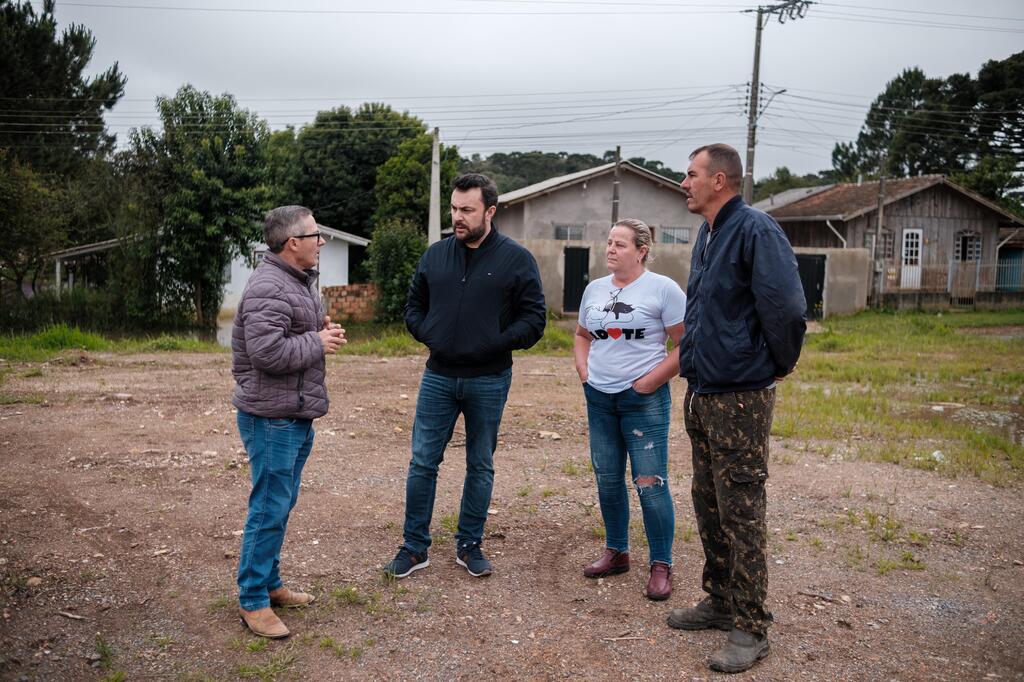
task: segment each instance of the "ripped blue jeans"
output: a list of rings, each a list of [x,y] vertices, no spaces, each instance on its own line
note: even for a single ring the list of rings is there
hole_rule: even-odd
[[[668,436],[670,420],[671,395],[668,382],[651,394],[639,394],[632,387],[615,394],[604,393],[586,384],[584,390],[587,401],[591,456],[597,482],[599,502],[606,533],[606,547],[619,551],[629,551],[629,501],[625,478],[626,459],[630,461],[632,481],[638,492],[650,554],[649,560],[671,564],[675,524],[674,509],[668,479]]]

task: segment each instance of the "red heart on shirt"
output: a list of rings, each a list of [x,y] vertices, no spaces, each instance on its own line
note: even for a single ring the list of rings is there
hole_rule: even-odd
[[[622,335],[622,330],[619,328],[608,328],[608,333],[612,338],[617,339]]]

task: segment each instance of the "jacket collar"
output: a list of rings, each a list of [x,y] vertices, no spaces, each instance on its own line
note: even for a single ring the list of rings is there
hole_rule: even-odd
[[[264,254],[263,262],[270,266],[275,267],[285,272],[293,277],[306,286],[319,275],[318,271],[314,269],[302,270],[294,267],[288,263],[278,255],[268,250]]]
[[[737,211],[740,207],[744,205],[741,195],[737,194],[723,205],[716,216],[714,225],[709,225],[709,229],[713,229],[726,224],[731,215]]]

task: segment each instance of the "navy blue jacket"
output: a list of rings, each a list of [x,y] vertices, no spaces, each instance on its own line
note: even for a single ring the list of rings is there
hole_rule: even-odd
[[[422,256],[409,289],[405,313],[406,326],[412,335],[431,350],[426,367],[449,377],[472,377],[499,373],[512,366],[511,350],[530,348],[541,338],[546,324],[546,311],[542,285],[536,261],[531,253],[513,240],[499,233],[492,222],[490,233],[472,253],[467,265],[467,249],[454,235],[432,244]]]
[[[696,393],[717,393],[760,389],[770,386],[776,377],[784,377],[793,370],[799,357],[806,328],[805,315],[806,303],[793,250],[781,228],[769,215],[745,204],[737,195],[724,205],[716,217],[713,231],[706,222],[700,228],[691,258],[691,267],[686,294],[685,333],[680,346],[680,373]]]

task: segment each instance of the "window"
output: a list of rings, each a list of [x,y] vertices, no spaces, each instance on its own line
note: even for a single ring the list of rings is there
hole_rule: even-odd
[[[585,224],[581,223],[554,223],[554,239],[559,240],[582,240],[583,238]]]
[[[968,262],[979,261],[981,258],[981,251],[982,241],[981,237],[978,233],[970,232],[962,232],[955,235],[954,246],[954,261],[959,262]]]
[[[885,259],[893,259],[894,255],[894,243],[893,234],[887,230],[882,231],[881,249],[881,253],[876,253],[874,257]],[[865,234],[864,245],[870,252],[875,236],[875,231],[870,229]]]
[[[252,252],[252,257],[251,259],[254,267],[259,265],[263,260],[266,253],[266,249],[254,249]]]
[[[661,243],[672,244],[686,244],[690,242],[690,227],[675,227],[663,226],[661,229]]]

